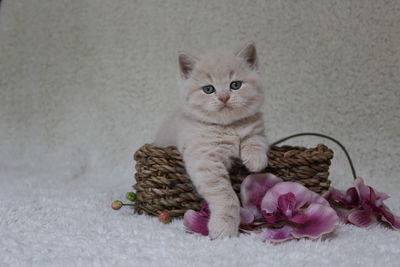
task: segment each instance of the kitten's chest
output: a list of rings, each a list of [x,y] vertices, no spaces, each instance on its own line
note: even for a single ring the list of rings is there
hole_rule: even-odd
[[[236,124],[232,126],[212,125],[207,125],[198,123],[200,124],[192,124],[188,127],[182,130],[179,137],[180,143],[180,151],[183,151],[187,149],[195,151],[200,150],[204,152],[210,150],[216,149],[217,150],[225,149],[229,156],[237,157],[240,153],[241,142],[253,134],[253,127],[247,123]]]
[[[245,138],[252,134],[252,127],[228,127],[220,126],[218,127],[212,127],[208,129],[205,130],[204,133],[207,137],[206,138],[216,142],[221,142],[225,143],[229,142],[230,143],[238,149],[239,149],[241,141]]]
[[[217,126],[208,126],[210,127],[205,127],[198,131],[192,136],[191,140],[195,141],[204,145],[209,146],[217,147],[221,146],[229,148],[232,151],[239,151],[241,137],[235,129],[229,127]]]
[[[244,129],[239,129],[231,127],[218,127],[209,131],[210,135],[210,140],[214,139],[213,142],[217,144],[230,144],[234,150],[239,151],[241,142],[248,134],[248,131]]]
[[[225,140],[230,140],[234,145],[239,146],[240,144],[241,137],[239,133],[234,129],[227,127],[220,127],[216,129],[216,133],[215,135],[218,139]]]

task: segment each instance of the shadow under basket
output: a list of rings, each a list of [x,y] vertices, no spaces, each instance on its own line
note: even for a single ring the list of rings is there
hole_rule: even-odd
[[[187,209],[199,210],[202,199],[196,192],[194,187],[185,170],[182,158],[178,150],[174,147],[158,147],[150,144],[146,144],[134,153],[134,160],[136,160],[136,172],[135,177],[136,183],[133,187],[136,191],[136,199],[134,204],[135,212],[142,214],[146,214],[158,216],[162,212],[167,210],[172,217],[179,217],[183,215]],[[285,181],[299,182],[311,190],[320,194],[326,192],[329,188],[330,184],[330,180],[328,180],[330,164],[333,157],[333,151],[323,144],[319,144],[314,148],[308,148],[296,146],[275,146],[271,147],[268,153],[268,167],[261,172],[269,172],[281,178]],[[250,173],[241,162],[237,160],[230,171],[230,175],[232,187],[238,195],[240,191],[240,185],[244,178]]]

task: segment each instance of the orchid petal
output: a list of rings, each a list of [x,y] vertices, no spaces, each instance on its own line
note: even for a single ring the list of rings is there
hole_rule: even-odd
[[[328,192],[329,193],[325,193],[324,196],[326,199],[335,201],[336,202],[343,203],[341,202],[345,201],[346,196],[345,195],[343,192],[335,188],[331,187]]]
[[[361,179],[363,178],[357,178],[355,181],[356,188],[361,200],[361,202],[365,202],[368,201],[373,205],[377,207],[381,206],[382,205],[384,200],[385,200],[391,197],[390,196],[386,194],[381,192],[375,191],[375,189],[370,186],[365,185],[363,180]]]
[[[303,224],[309,221],[309,217],[307,215],[303,214],[300,214],[296,215],[289,219],[289,221],[297,224]]]
[[[329,201],[331,193],[329,189],[328,191],[325,191],[322,195],[321,193],[321,197],[322,197]],[[332,186],[331,189],[333,188]]]
[[[378,207],[382,206],[384,200],[388,199],[389,198],[391,197],[385,193],[379,192],[375,192],[376,194],[376,199],[375,203],[374,203],[376,207]]]
[[[286,194],[290,192],[294,194],[296,198],[296,208],[301,207],[307,203],[309,203],[312,197],[312,191],[311,191],[302,185],[298,183],[292,182],[283,182],[277,184],[267,191],[264,197],[261,202],[261,210],[265,211],[268,213],[273,213],[277,209],[278,205],[278,200],[280,196]]]
[[[309,202],[311,203],[315,203],[323,205],[330,206],[329,202],[323,197],[320,195],[316,193],[311,191],[311,198]]]
[[[187,210],[184,215],[184,219],[183,223],[187,230],[191,232],[199,233],[206,236],[208,235],[208,226],[207,226],[209,218],[210,217],[206,216],[200,212],[197,212],[193,210]]]
[[[314,239],[319,237],[324,234],[332,232],[335,228],[339,222],[339,218],[336,213],[332,208],[328,206],[315,203],[311,203],[304,213],[299,221],[303,223],[296,225],[293,229],[292,235],[297,238],[306,237]]]
[[[358,210],[354,209],[349,212],[347,216],[347,220],[351,223],[357,226],[362,227],[366,227],[376,222],[376,219],[371,212],[364,210]]]
[[[381,219],[382,221],[386,222],[394,228],[400,230],[400,217],[395,216],[386,206],[384,206],[379,209],[379,210],[382,215],[383,215]]]
[[[240,195],[243,207],[252,211],[255,216],[260,216],[259,210],[261,201],[267,191],[272,187],[278,183],[282,182],[281,179],[271,174],[267,173],[268,174],[254,174],[247,176],[241,184]]]
[[[328,191],[329,193],[325,195],[325,198],[329,201],[333,202],[338,203],[346,207],[351,207],[351,208],[360,206],[359,205],[359,200],[358,193],[355,187],[351,187],[345,193],[337,189],[333,188],[332,188]]]
[[[350,211],[347,209],[335,206],[333,206],[333,207],[337,214],[339,218],[339,221],[343,223],[347,223],[347,217]]]
[[[252,211],[248,209],[242,208],[241,206],[240,211],[240,217],[241,219],[240,223],[243,224],[249,224],[253,222],[254,220],[254,215]]]
[[[357,206],[359,204],[360,200],[358,193],[355,187],[350,187],[346,192],[345,200],[346,202],[345,204],[349,206]]]
[[[277,229],[267,229],[267,230],[263,232],[263,240],[266,241],[266,240],[277,243],[289,240],[294,238],[290,235],[293,230],[294,229],[290,226],[286,225],[281,228]]]
[[[356,189],[361,202],[365,202],[365,201],[369,200],[371,192],[371,188],[365,185],[364,181],[362,178],[358,177],[354,182],[355,186]]]

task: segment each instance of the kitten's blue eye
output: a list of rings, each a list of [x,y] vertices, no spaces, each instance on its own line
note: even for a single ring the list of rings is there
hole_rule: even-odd
[[[211,94],[215,92],[215,90],[214,86],[210,85],[208,85],[203,87],[202,88],[204,93],[209,94]]]
[[[233,90],[237,90],[241,88],[242,82],[240,81],[232,81],[230,84],[230,88]]]

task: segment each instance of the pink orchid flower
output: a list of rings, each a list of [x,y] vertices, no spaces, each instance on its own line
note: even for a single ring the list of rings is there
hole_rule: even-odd
[[[301,185],[297,183],[285,182],[271,174],[255,174],[247,176],[241,186],[241,199],[243,207],[240,211],[241,221],[240,229],[245,232],[252,231],[262,227],[268,227],[264,232],[264,240],[269,240],[273,242],[280,242],[296,238],[307,237],[313,239],[317,238],[326,233],[333,231],[337,224],[339,219],[336,213],[325,199]],[[184,225],[191,232],[195,232],[204,235],[208,235],[208,230],[207,225],[209,218],[210,212],[205,202],[203,202],[201,210],[197,212],[189,209],[184,216]]]
[[[382,202],[390,197],[387,194],[379,192],[374,189],[370,186],[366,186],[362,178],[357,178],[354,182],[355,186],[348,189],[345,193],[336,189],[332,188],[325,197],[333,204],[336,206],[351,210],[343,214],[344,220],[360,227],[366,227],[380,220],[387,223],[395,229],[400,229],[400,218],[392,214],[391,210]]]
[[[301,238],[306,237],[311,239],[315,239],[334,230],[339,221],[337,214],[330,206],[328,202],[322,197],[298,183],[290,182],[276,182],[279,178],[270,174],[249,175],[242,184],[241,191],[241,198],[244,209],[252,211],[256,216],[260,213],[267,223],[268,228],[264,232],[264,240],[268,240],[274,242],[280,242],[296,238]],[[253,190],[253,188],[258,188],[258,190]],[[256,207],[257,211],[254,211]]]

